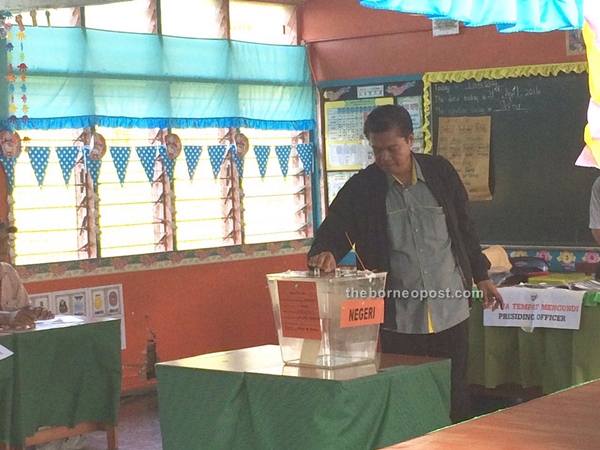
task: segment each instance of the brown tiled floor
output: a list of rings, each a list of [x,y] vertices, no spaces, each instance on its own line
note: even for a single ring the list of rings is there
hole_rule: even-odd
[[[158,414],[158,401],[156,389],[133,395],[125,395],[121,400],[119,416],[119,450],[162,450],[162,444]],[[107,450],[106,432],[95,432],[86,435],[87,443],[86,450]]]

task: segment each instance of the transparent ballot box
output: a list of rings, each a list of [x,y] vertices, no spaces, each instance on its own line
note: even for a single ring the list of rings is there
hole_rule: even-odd
[[[310,271],[292,271],[267,275],[275,320],[283,362],[292,365],[332,368],[373,362],[375,358],[380,324],[383,320],[384,308],[383,292],[387,273],[374,273],[366,271],[342,271],[338,269],[332,274],[328,274]]]

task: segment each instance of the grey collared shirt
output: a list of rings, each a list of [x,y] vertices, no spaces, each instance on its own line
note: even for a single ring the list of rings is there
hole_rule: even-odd
[[[429,189],[418,164],[413,158],[418,182],[405,188],[392,176],[388,174],[388,183],[389,187],[386,199],[390,247],[390,270],[388,274],[388,289],[392,290],[392,297],[387,301],[395,301],[396,311],[396,331],[401,333],[422,334],[431,332],[428,323],[428,309],[435,332],[443,331],[467,319],[469,315],[468,299],[456,295],[456,291],[464,292],[464,286],[461,274],[451,249],[451,242],[443,210]]]

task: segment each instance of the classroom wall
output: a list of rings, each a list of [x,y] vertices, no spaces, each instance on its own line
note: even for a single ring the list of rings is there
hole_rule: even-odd
[[[307,0],[301,5],[299,29],[301,38],[307,43],[313,75],[317,82],[366,78],[372,78],[437,71],[445,71],[541,64],[560,62],[585,61],[585,55],[566,56],[566,32],[499,34],[494,26],[475,28],[461,26],[459,35],[432,37],[430,20],[425,17],[360,7],[358,0]]]

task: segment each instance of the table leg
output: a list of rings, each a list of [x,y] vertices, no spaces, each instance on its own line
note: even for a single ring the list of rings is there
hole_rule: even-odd
[[[110,426],[106,426],[107,438],[108,450],[117,450],[118,448],[118,430],[116,426],[112,426],[108,425]]]

